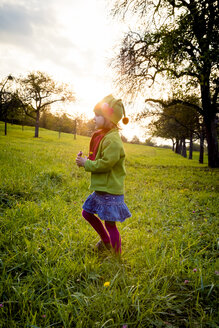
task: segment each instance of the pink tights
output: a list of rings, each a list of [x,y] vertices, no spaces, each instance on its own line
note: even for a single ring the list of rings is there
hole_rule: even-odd
[[[112,246],[116,253],[121,253],[121,238],[118,230],[116,226],[115,222],[105,221],[105,228],[104,226],[100,219],[93,214],[89,213],[84,210],[82,212],[83,217],[87,220],[100,236],[103,242],[106,243],[111,243]]]

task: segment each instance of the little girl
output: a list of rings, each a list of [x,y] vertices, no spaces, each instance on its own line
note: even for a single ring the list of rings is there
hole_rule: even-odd
[[[132,216],[127,206],[124,202],[124,181],[126,173],[124,164],[125,154],[122,142],[118,130],[117,124],[122,118],[125,113],[124,107],[121,99],[115,99],[112,95],[108,95],[94,107],[96,128],[98,129],[91,138],[89,156],[88,157],[82,157],[82,151],[77,155],[76,164],[80,167],[84,167],[86,172],[91,172],[91,181],[90,190],[94,191],[86,200],[83,205],[82,215],[87,220],[100,236],[101,240],[95,246],[98,250],[113,249],[117,254],[121,254],[121,238],[118,230],[116,226],[116,222],[122,222],[127,218]],[[127,117],[123,117],[123,123],[126,125],[129,121]],[[102,222],[105,221],[105,228]],[[96,213],[98,217],[94,215]]]

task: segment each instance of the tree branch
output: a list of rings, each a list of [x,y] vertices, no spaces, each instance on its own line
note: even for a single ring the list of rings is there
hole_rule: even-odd
[[[189,102],[178,99],[175,99],[169,102],[166,102],[162,100],[158,99],[155,99],[149,98],[144,100],[146,101],[144,102],[151,102],[158,103],[164,107],[165,108],[171,107],[171,106],[179,104],[189,107],[190,107],[196,110],[202,115],[203,115],[203,111],[202,108],[195,104],[193,104]]]

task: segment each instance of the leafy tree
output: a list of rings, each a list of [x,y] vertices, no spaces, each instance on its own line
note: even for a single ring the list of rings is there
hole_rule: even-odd
[[[219,4],[218,0],[131,0],[115,0],[114,15],[123,14],[124,17],[131,14],[138,14],[143,22],[140,31],[131,31],[127,33],[121,45],[120,52],[115,61],[115,66],[119,75],[119,81],[126,92],[132,95],[145,89],[146,82],[150,81],[153,85],[155,79],[164,75],[171,79],[177,79],[181,84],[184,92],[188,92],[192,87],[200,95],[201,101],[201,108],[188,103],[187,105],[199,111],[203,118],[205,126],[208,148],[208,161],[210,167],[219,167],[219,159],[217,129],[218,99],[219,86],[218,69],[218,65],[219,49],[218,45],[219,33]],[[180,103],[184,102],[180,99],[175,99],[175,103]]]
[[[90,119],[88,120],[82,116],[81,116],[77,118],[78,125],[78,129],[77,127],[78,134],[85,136],[91,136],[95,130],[95,123],[93,119]]]
[[[35,119],[35,137],[39,137],[39,127],[40,117],[41,113],[47,110],[51,104],[58,102],[71,101],[75,100],[72,90],[71,92],[67,86],[68,85],[60,84],[56,83],[50,76],[45,73],[38,71],[30,73],[24,78],[19,78],[20,87],[19,92],[19,96],[26,114],[27,115]]]
[[[56,119],[55,115],[54,115],[49,111],[51,110],[46,110],[48,111],[43,111],[40,117],[40,127],[51,130],[55,130],[55,121]]]
[[[130,143],[135,144],[140,144],[140,142],[139,138],[135,135],[134,137],[133,135],[132,141],[131,139]]]
[[[60,109],[57,114],[52,114],[49,110],[42,113],[40,120],[40,127],[46,128],[47,129],[54,130],[59,132],[59,139],[61,136],[61,132],[70,133],[76,133],[75,128],[75,123],[78,119],[73,118],[66,113]]]
[[[4,117],[5,125],[5,135],[7,135],[7,123],[11,122],[12,123],[17,123],[18,120],[21,121],[24,119],[24,112],[21,106],[21,103],[17,93],[16,92],[12,92],[9,96],[8,102],[5,105]]]
[[[64,113],[60,116],[57,117],[59,117],[59,121],[56,122],[58,123],[57,126],[58,130],[63,132],[76,134],[76,130],[75,123],[76,123],[75,119],[68,115],[69,114]]]
[[[156,145],[157,144],[153,142],[152,139],[153,138],[147,138],[145,141],[145,145],[148,146],[155,147]]]
[[[170,117],[170,119],[161,116],[156,120],[152,121],[149,125],[149,129],[151,132],[153,137],[158,137],[171,140],[173,145],[172,148],[173,152],[176,142],[176,135],[175,131],[177,130],[177,126],[176,122],[172,119]]]
[[[5,123],[5,135],[7,135],[7,121],[9,114],[13,109],[13,104],[16,100],[16,96],[12,91],[10,88],[11,84],[10,82],[13,81],[14,78],[10,75],[7,76],[7,77],[0,82],[0,119],[4,121]]]
[[[127,138],[123,135],[121,135],[121,140],[125,143],[129,142],[128,141]]]
[[[49,110],[43,112],[40,119],[40,127],[46,128],[47,129],[54,130],[59,132],[59,138],[61,133],[61,132],[70,133],[87,136],[91,136],[95,129],[95,123],[93,119],[89,120],[83,115],[85,114],[77,114],[77,113],[73,116],[67,114],[60,110],[57,114],[52,114]]]
[[[190,148],[189,159],[192,159],[192,155],[193,139],[201,138],[202,128],[202,120],[199,113],[195,109],[185,105],[176,103],[177,104],[171,105],[174,101],[172,98],[167,101],[163,101],[159,100],[155,101],[161,106],[162,110],[153,110],[149,112],[145,111],[138,115],[138,119],[139,118],[149,115],[157,117],[149,126],[154,136],[160,137],[172,140],[173,144],[173,150],[176,143],[176,152],[181,154],[186,157],[186,151],[185,140],[188,139],[190,140]],[[184,101],[189,101],[197,106],[199,101],[197,97],[193,96],[194,97],[184,97]]]

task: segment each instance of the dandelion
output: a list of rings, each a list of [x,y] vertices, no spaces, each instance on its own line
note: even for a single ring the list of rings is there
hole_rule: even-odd
[[[187,284],[189,283],[189,280],[185,280],[184,283]]]
[[[195,268],[194,267],[193,272],[197,272],[197,269]]]
[[[104,287],[109,287],[110,283],[109,281],[108,281],[104,283]]]
[[[1,302],[0,307],[1,308],[3,308],[3,304]]]

